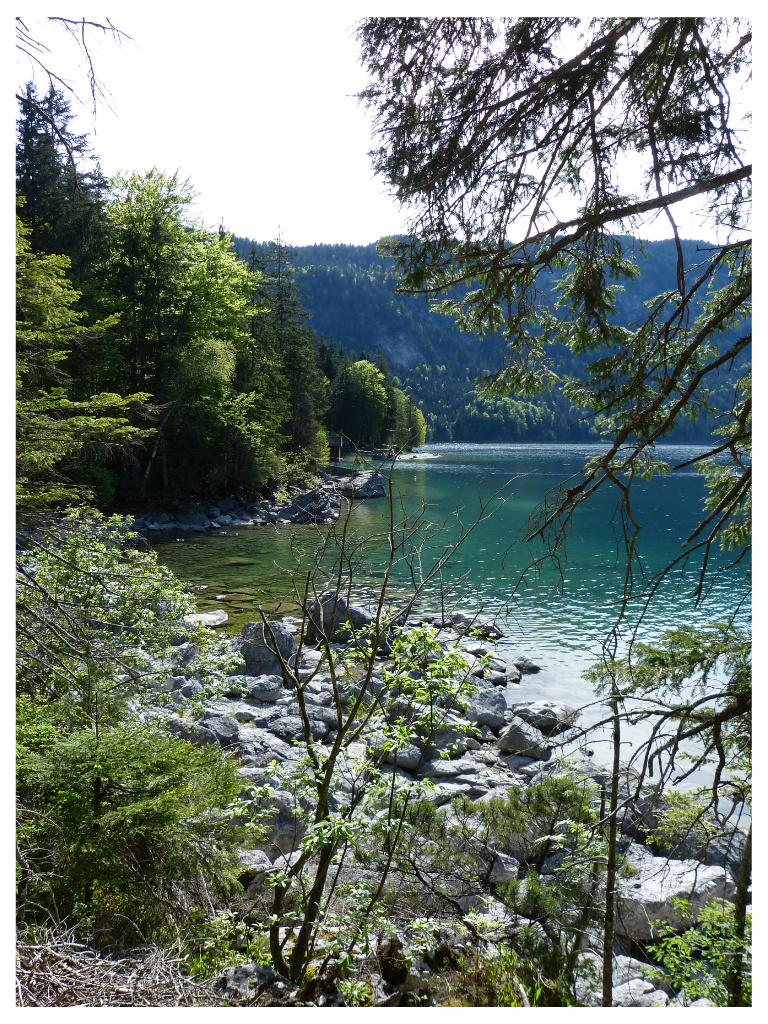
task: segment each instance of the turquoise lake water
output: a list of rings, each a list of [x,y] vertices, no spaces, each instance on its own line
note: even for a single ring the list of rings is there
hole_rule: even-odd
[[[425,605],[439,606],[440,584],[452,590],[450,606],[495,616],[507,635],[497,644],[500,654],[524,653],[542,666],[540,674],[524,676],[520,685],[508,689],[510,701],[546,697],[585,707],[581,724],[596,720],[603,714],[581,672],[600,657],[601,642],[614,623],[621,591],[623,552],[620,537],[610,522],[619,494],[606,486],[587,507],[580,508],[560,567],[545,563],[538,572],[524,574],[537,552],[522,541],[527,519],[554,487],[578,473],[586,457],[601,450],[597,445],[510,445],[442,444],[422,448],[437,458],[398,462],[390,471],[395,520],[412,522],[419,514],[441,527],[424,544],[421,557],[423,572],[476,520],[482,500],[494,514],[477,526],[455,553],[438,580],[426,587]],[[306,525],[230,529],[228,536],[166,537],[154,543],[160,559],[186,581],[207,588],[199,593],[199,609],[226,608],[233,631],[254,618],[258,603],[271,610],[289,594],[319,546],[318,533]],[[682,544],[700,518],[704,487],[693,467],[635,485],[634,507],[641,529],[637,570],[650,576],[682,552]],[[704,605],[694,608],[690,577],[667,579],[637,626],[640,604],[623,632],[626,640],[634,627],[641,638],[651,638],[669,626],[710,621],[732,613],[748,591],[743,575],[730,574],[721,581],[715,580]],[[387,532],[391,504],[386,498],[353,503],[349,531],[359,539]],[[358,576],[375,588],[388,545],[373,542],[363,552]],[[672,466],[695,455],[697,447],[667,444],[657,450]],[[394,590],[410,588],[405,568],[401,566]],[[726,556],[718,554],[711,567],[724,564]],[[745,618],[749,610],[743,603],[740,617]]]

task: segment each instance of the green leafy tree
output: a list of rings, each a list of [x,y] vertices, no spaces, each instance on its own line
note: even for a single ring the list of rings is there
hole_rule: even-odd
[[[703,998],[710,1000],[715,1006],[751,1005],[751,914],[746,916],[745,929],[740,929],[735,918],[733,905],[723,900],[710,903],[703,907],[699,915],[698,928],[692,928],[678,935],[668,925],[660,924],[657,929],[658,941],[649,948],[664,968],[664,977],[672,984],[682,989],[687,1003]],[[734,1001],[731,977],[735,961],[739,962],[739,1001]],[[689,910],[687,901],[679,900],[678,909],[681,917],[685,917]],[[662,978],[662,972],[648,971],[650,978]]]
[[[215,489],[237,482],[258,483],[278,448],[276,402],[269,392],[269,376],[260,372],[270,366],[271,356],[255,342],[253,323],[264,311],[253,302],[258,277],[234,255],[227,234],[207,232],[189,221],[186,211],[193,197],[189,185],[152,169],[147,175],[117,176],[111,183],[107,214],[107,246],[102,265],[103,308],[119,313],[119,323],[110,332],[111,349],[102,370],[118,389],[139,381],[152,396],[157,424],[156,441],[133,488],[144,492],[149,485],[193,489],[206,485]]]
[[[368,360],[358,360],[343,369],[331,386],[329,400],[329,421],[335,429],[347,436],[353,444],[359,447],[374,446],[382,441],[387,414],[388,397],[383,374]]]
[[[411,398],[395,386],[394,379],[375,364],[365,358],[346,365],[335,378],[330,386],[328,420],[334,430],[342,432],[355,445],[361,447],[385,444],[398,450],[407,449],[423,443],[426,435],[426,420]]]

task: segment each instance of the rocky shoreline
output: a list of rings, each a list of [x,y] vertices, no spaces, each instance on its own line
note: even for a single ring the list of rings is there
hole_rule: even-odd
[[[367,471],[359,473],[321,474],[324,482],[308,490],[295,486],[287,488],[291,497],[281,502],[274,497],[251,501],[239,495],[231,495],[212,503],[186,503],[174,500],[167,508],[129,514],[135,530],[144,535],[166,532],[215,533],[238,527],[255,527],[282,524],[332,523],[338,519],[342,497],[349,499],[363,499],[386,496],[386,479],[376,471]]]
[[[174,734],[198,744],[217,744],[238,761],[246,799],[257,789],[261,808],[271,812],[269,840],[240,853],[245,899],[257,899],[272,872],[291,865],[305,830],[290,784],[306,734],[295,687],[300,685],[313,741],[331,746],[339,720],[333,685],[322,650],[300,620],[288,617],[271,623],[268,635],[261,623],[248,623],[231,645],[239,660],[213,698],[200,703],[205,681],[196,676],[197,646],[182,636],[163,659],[146,658],[145,668],[155,694],[153,703],[131,711],[140,721],[162,723]],[[586,751],[561,760],[559,750],[580,712],[558,702],[518,700],[508,705],[504,688],[537,668],[524,657],[508,663],[494,651],[499,632],[492,623],[458,614],[450,618],[430,617],[442,651],[460,653],[473,689],[466,715],[476,728],[474,737],[451,730],[450,721],[425,744],[414,738],[393,751],[381,746],[375,733],[364,734],[342,751],[338,764],[336,801],[351,800],[355,765],[368,758],[393,774],[398,787],[428,780],[435,786],[429,798],[442,814],[450,816],[454,796],[482,802],[574,770],[600,784],[608,780]],[[644,841],[644,826],[653,826],[658,804],[650,793],[634,794],[628,781],[621,795],[625,805],[620,822],[619,850],[630,868],[618,891],[613,1006],[685,1005],[682,994],[664,981],[646,979],[648,965],[633,955],[651,935],[650,922],[662,920],[684,930],[672,900],[690,899],[692,919],[713,898],[733,899],[743,840],[739,831],[717,843],[699,844],[692,838],[671,857],[658,856]],[[484,863],[485,892],[456,899],[482,926],[482,939],[450,921],[439,922],[433,950],[407,928],[381,941],[370,966],[373,1005],[413,1005],[413,999],[428,990],[439,946],[458,956],[470,947],[492,950],[521,922],[494,895],[494,887],[527,874],[526,844],[512,835],[503,847],[476,850],[478,861]],[[216,991],[227,1006],[257,1001],[273,1005],[346,1005],[337,991],[301,992],[269,968],[255,963],[227,969],[216,982]],[[601,936],[586,934],[579,955],[582,975],[576,991],[579,1005],[600,1006]],[[340,606],[334,597],[335,619],[323,623],[333,636],[335,651],[343,651],[370,616],[362,606]],[[541,879],[548,884],[557,885],[558,853],[541,866]],[[361,691],[351,678],[335,689],[347,707]],[[384,684],[375,671],[368,687],[374,695]]]

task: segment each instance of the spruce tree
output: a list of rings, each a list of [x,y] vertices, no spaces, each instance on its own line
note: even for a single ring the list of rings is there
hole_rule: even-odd
[[[324,410],[323,376],[317,364],[313,333],[306,323],[308,315],[302,304],[295,279],[295,272],[291,263],[292,252],[279,237],[266,245],[255,262],[261,278],[258,294],[259,303],[267,309],[258,321],[258,339],[265,350],[275,352],[287,390],[288,404],[281,426],[291,449],[313,449]]]

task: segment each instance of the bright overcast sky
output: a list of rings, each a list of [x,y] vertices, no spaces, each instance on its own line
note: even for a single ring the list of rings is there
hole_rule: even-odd
[[[359,61],[353,26],[366,8],[315,3],[268,4],[231,2],[205,6],[135,2],[110,12],[113,23],[133,39],[119,45],[112,39],[90,35],[95,71],[110,95],[111,109],[101,103],[94,123],[79,49],[63,30],[30,13],[22,15],[29,30],[48,43],[50,68],[73,82],[83,102],[83,113],[70,129],[87,134],[106,174],[156,168],[188,178],[199,197],[197,211],[207,228],[223,225],[232,233],[264,241],[281,234],[287,243],[297,245],[325,242],[367,244],[405,229],[404,215],[372,172],[368,152],[373,146],[370,115],[354,96],[368,83]],[[671,235],[666,218],[659,217],[640,232],[645,239]],[[681,225],[684,237],[703,237],[696,216]],[[17,69],[18,86],[34,74],[29,61],[21,57]],[[460,14],[446,1],[438,9],[441,14]],[[40,5],[24,4],[23,10],[51,13]],[[105,15],[86,11],[84,16],[100,22]],[[45,91],[48,81],[37,71],[38,86]],[[431,14],[426,3],[418,13]]]
[[[374,179],[368,154],[372,146],[369,116],[354,96],[366,83],[353,34],[356,15],[318,5],[251,3],[180,7],[158,4],[126,6],[109,14],[114,24],[134,39],[120,44],[93,36],[93,59],[114,113],[101,104],[94,124],[77,48],[61,29],[24,15],[28,28],[48,41],[50,66],[72,80],[84,102],[84,114],[72,128],[89,134],[105,173],[157,168],[189,179],[199,197],[198,209],[207,227],[217,227],[221,220],[231,232],[263,241],[275,237],[279,227],[286,242],[297,245],[325,242],[366,244],[403,229],[403,216],[382,182]],[[19,80],[31,77],[30,62],[20,58]],[[37,71],[38,89],[47,89],[47,80]]]

